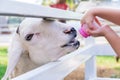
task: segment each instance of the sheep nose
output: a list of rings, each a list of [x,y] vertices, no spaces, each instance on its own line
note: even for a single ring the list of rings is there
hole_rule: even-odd
[[[64,31],[65,34],[70,34],[76,32],[75,28],[71,28]]]
[[[75,38],[77,36],[77,32],[76,32],[75,28],[71,27],[73,28],[68,29],[63,32],[66,34],[74,34]]]

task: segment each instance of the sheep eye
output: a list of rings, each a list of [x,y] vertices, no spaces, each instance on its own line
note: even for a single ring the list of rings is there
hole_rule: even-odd
[[[30,41],[32,38],[34,34],[28,34],[25,36],[25,40]]]

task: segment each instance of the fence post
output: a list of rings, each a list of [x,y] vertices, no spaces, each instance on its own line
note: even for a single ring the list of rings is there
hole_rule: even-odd
[[[89,60],[86,61],[85,66],[85,80],[91,80],[89,79],[94,80],[92,79],[96,78],[97,74],[96,73],[96,56],[91,57]],[[85,46],[92,45],[96,44],[95,43],[95,39],[92,37],[88,37],[90,38],[85,39]],[[91,54],[93,51],[92,50],[88,53]]]

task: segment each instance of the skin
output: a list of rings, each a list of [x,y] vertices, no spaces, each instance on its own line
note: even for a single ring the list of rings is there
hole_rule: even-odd
[[[94,27],[92,23],[96,16],[107,20],[114,23],[115,24],[120,25],[120,11],[119,9],[105,8],[95,8],[88,10],[84,16],[83,17],[81,21],[82,24],[85,23],[89,26],[88,27],[87,31],[90,35],[95,37],[104,36],[110,44],[116,53],[118,57],[119,56],[120,58],[120,44],[117,43],[120,43],[120,37],[116,34],[117,33],[113,31],[110,27],[111,26],[105,25],[100,26],[102,27],[94,28]]]

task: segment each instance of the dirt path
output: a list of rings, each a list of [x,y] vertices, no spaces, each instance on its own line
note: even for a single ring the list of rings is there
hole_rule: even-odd
[[[116,70],[108,68],[104,68],[106,67],[102,68],[104,67],[98,67],[97,71],[97,75],[100,77],[119,77],[120,79],[120,70]],[[84,66],[83,66],[81,67],[80,67],[75,70],[66,77],[65,80],[84,80]]]

